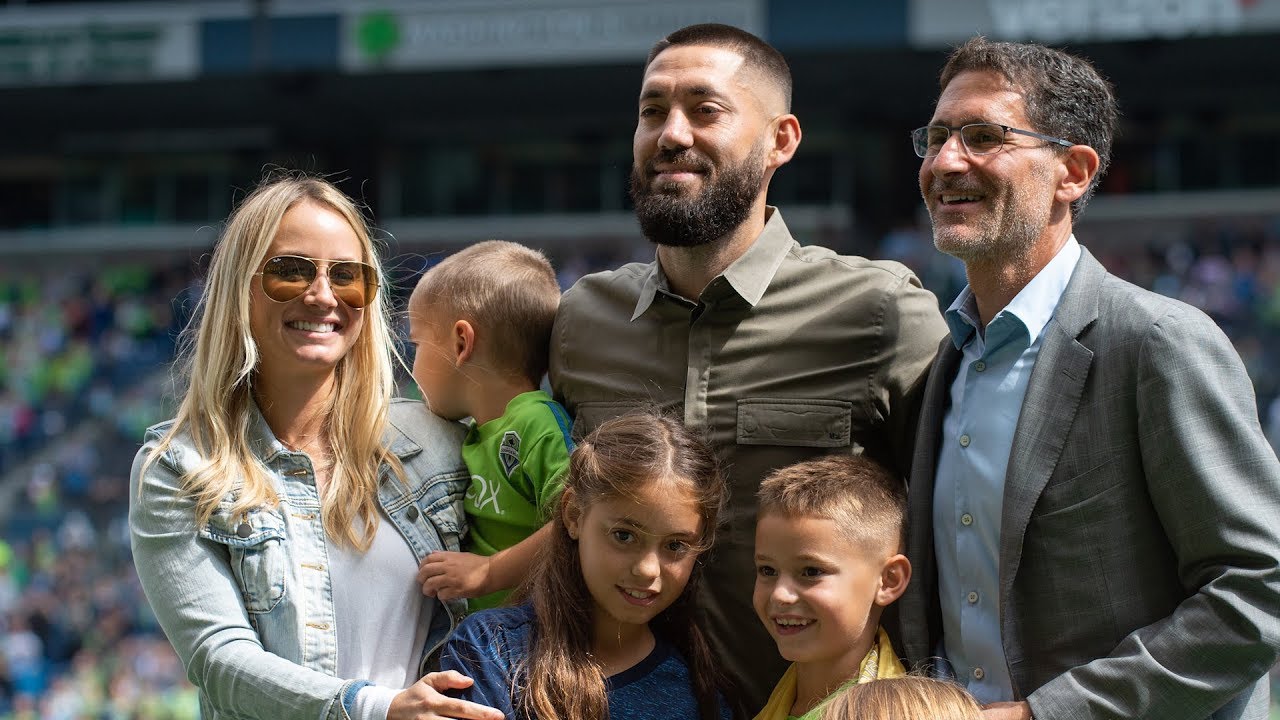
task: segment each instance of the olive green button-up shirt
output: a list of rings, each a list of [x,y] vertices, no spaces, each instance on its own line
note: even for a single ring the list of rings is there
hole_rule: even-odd
[[[658,262],[633,264],[583,278],[563,296],[551,343],[550,379],[555,394],[575,418],[575,433],[587,434],[603,421],[640,406],[657,406],[683,416],[686,425],[704,431],[725,464],[731,488],[729,516],[705,569],[700,602],[706,612],[713,649],[740,689],[751,713],[760,708],[785,668],[768,633],[752,611],[756,490],[770,471],[829,452],[864,452],[907,477],[922,387],[940,340],[948,332],[933,295],[902,264],[838,255],[826,248],[800,246],[791,236],[778,210],[772,208],[764,230],[751,247],[693,301],[672,293]]]

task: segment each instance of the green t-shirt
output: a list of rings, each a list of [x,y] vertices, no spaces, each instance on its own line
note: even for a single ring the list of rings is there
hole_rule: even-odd
[[[568,466],[570,453],[574,446],[570,436],[571,424],[567,412],[545,392],[537,390],[519,394],[509,402],[503,416],[477,426],[473,425],[463,445],[462,456],[472,477],[464,502],[470,528],[466,550],[475,554],[488,556],[517,544],[535,532],[548,520],[552,504],[562,488],[562,476]],[[495,607],[503,603],[508,594],[505,590],[468,601],[471,610]]]

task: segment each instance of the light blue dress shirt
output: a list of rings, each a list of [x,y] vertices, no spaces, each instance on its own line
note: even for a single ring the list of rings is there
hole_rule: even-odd
[[[945,313],[953,344],[964,354],[950,389],[950,406],[944,420],[937,466],[933,508],[934,540],[943,625],[941,656],[947,658],[956,676],[981,703],[1013,700],[1012,684],[1001,640],[998,600],[1001,517],[1007,466],[1024,396],[1042,343],[1042,331],[1050,321],[1080,257],[1080,247],[1073,235],[1058,253],[982,331],[975,299],[967,285]]]

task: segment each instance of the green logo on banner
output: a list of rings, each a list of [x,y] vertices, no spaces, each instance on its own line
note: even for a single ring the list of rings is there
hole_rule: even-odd
[[[380,11],[365,14],[359,19],[356,30],[356,35],[358,46],[366,55],[376,59],[382,59],[392,52],[400,42],[400,31],[396,18],[392,13]]]

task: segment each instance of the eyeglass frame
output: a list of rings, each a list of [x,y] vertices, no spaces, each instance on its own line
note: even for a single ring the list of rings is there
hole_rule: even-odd
[[[960,143],[967,153],[974,156],[993,155],[1003,151],[1009,132],[1031,137],[1055,144],[1067,148],[1073,147],[1078,144],[1065,139],[1047,135],[1040,133],[992,122],[976,122],[958,126],[947,126],[938,124],[928,125],[914,129],[911,133],[913,151],[922,159],[936,157],[942,151],[939,145],[939,152],[931,155],[927,154],[928,145],[924,145],[926,154],[922,154],[917,146],[916,135],[931,128],[942,128],[948,131],[947,139],[942,142],[944,146],[953,134],[959,134]],[[998,149],[988,152],[974,152],[965,140],[963,133],[964,129],[972,126],[989,126],[1002,128],[1003,134],[1002,141]]]
[[[336,300],[355,311],[369,306],[376,298],[380,285],[376,268],[371,264],[358,260],[339,260],[324,258],[318,258],[288,253],[268,257],[262,264],[262,269],[252,275],[260,277],[260,287],[265,297],[273,302],[282,304],[294,301],[306,294],[321,276],[321,263],[325,263],[323,275],[330,286],[330,291]],[[271,263],[282,258],[295,258],[309,261],[315,270],[315,275],[299,294],[287,300],[278,300],[271,296],[265,286],[266,269]],[[353,306],[341,297],[339,293],[335,292],[331,274],[333,268],[337,265],[348,263],[358,265],[363,267],[365,302],[361,306]]]

